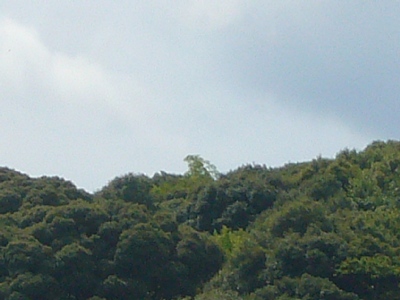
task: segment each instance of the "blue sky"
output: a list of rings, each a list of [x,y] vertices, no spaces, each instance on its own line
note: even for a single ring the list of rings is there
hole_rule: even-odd
[[[258,163],[270,166],[280,166],[288,162],[311,160],[317,156],[331,157],[344,148],[362,149],[373,140],[398,139],[400,95],[400,3],[393,1],[307,1],[191,1],[46,1],[0,1],[0,121],[1,127],[0,164],[35,176],[59,175],[90,191],[99,189],[116,176],[131,172],[151,175],[160,170],[180,174],[187,169],[183,159],[187,154],[199,154],[225,172],[247,163]]]

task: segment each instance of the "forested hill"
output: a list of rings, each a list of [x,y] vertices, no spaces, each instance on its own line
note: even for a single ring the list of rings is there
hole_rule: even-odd
[[[400,299],[400,141],[373,142],[363,151],[342,150],[334,159],[317,158],[309,162],[286,165],[278,169],[248,164],[226,174],[219,174],[212,164],[198,156],[187,156],[188,171],[181,175],[158,173],[151,178],[140,174],[130,174],[116,178],[98,192],[91,194],[77,188],[70,182],[57,177],[33,178],[7,168],[0,168],[0,299],[36,299],[40,300],[69,299],[109,299],[187,299],[203,300],[210,299],[281,300],[296,299],[313,300]]]

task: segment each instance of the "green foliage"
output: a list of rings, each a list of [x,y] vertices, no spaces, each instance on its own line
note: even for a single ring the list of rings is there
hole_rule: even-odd
[[[336,287],[334,283],[333,283],[327,279],[312,276],[306,273],[299,278],[293,279],[294,278],[285,277],[279,280],[276,285],[281,294],[291,297],[289,298],[283,297],[282,299],[327,300],[358,300],[359,298],[355,294],[346,292]]]
[[[13,191],[5,190],[0,190],[0,214],[10,213],[18,211],[19,207],[21,206],[22,202],[21,196],[17,193]]]
[[[51,258],[49,261],[49,256],[51,257],[51,248],[44,246],[34,239],[30,238],[26,238],[22,239],[17,239],[9,242],[6,247],[2,249],[4,260],[5,265],[8,271],[10,276],[14,276],[26,272],[33,272],[31,273],[42,272],[47,273],[52,266]]]
[[[60,285],[64,293],[73,296],[78,299],[84,299],[91,296],[97,284],[96,279],[96,268],[93,260],[91,251],[82,246],[77,243],[72,243],[65,246],[54,255],[56,260],[55,274],[55,278],[59,278]]]
[[[239,296],[240,295],[236,292],[232,291],[226,291],[218,289],[215,289],[208,291],[201,294],[195,297],[194,300],[208,300],[212,299],[227,300],[242,300],[243,298]]]
[[[373,142],[363,151],[343,150],[333,159],[317,158],[309,162],[289,164],[277,169],[254,165],[243,166],[226,174],[220,174],[211,163],[197,155],[187,155],[188,170],[185,174],[177,175],[160,172],[151,177],[129,174],[116,178],[94,195],[78,189],[70,182],[57,177],[43,177],[34,179],[10,169],[0,167],[0,299],[57,299],[70,300],[153,299],[157,300],[180,299],[282,300],[286,299],[317,300],[373,300],[400,299],[400,201],[400,141]]]
[[[161,172],[154,175],[152,181],[153,179],[153,186],[150,192],[153,197],[155,198],[156,202],[169,201],[167,200],[180,199],[185,198],[188,194],[191,188],[191,182],[187,176],[177,175],[168,174],[164,172]]]
[[[223,255],[219,247],[214,243],[211,240],[206,234],[201,234],[188,227],[181,227],[180,229],[182,233],[182,238],[176,246],[177,257],[179,262],[185,266],[187,279],[191,282],[191,285],[195,285],[199,283],[204,283],[214,274],[218,271],[223,261]]]
[[[18,298],[37,299],[47,299],[51,300],[57,297],[60,290],[57,282],[53,277],[46,275],[40,274],[24,273],[19,275],[11,282],[9,287],[11,294],[10,298],[16,297],[16,294],[19,294]]]
[[[283,237],[285,233],[292,232],[296,232],[302,235],[306,232],[309,226],[313,225],[317,226],[325,231],[329,231],[331,228],[330,222],[326,215],[326,212],[323,205],[318,202],[314,202],[307,200],[300,200],[296,202],[287,203],[279,209],[279,213],[274,216],[272,216],[268,222],[272,236]]]
[[[225,177],[221,177],[218,181],[211,183],[198,190],[193,202],[187,209],[187,220],[190,225],[199,230],[212,232],[215,230],[220,230],[224,225],[235,229],[244,228],[262,211],[272,207],[276,198],[276,190],[268,181],[265,174],[268,170],[251,167],[242,169],[235,173],[231,173]]]
[[[214,240],[224,252],[225,256],[229,257],[233,255],[241,250],[246,240],[250,238],[248,233],[242,229],[234,231],[227,226],[223,226],[220,234],[215,230],[213,238]]]
[[[126,202],[133,203],[142,204],[150,208],[153,204],[153,199],[151,196],[150,191],[152,186],[151,179],[144,175],[127,174],[126,176],[118,177],[113,180],[105,187],[101,191],[97,193],[98,196],[107,199],[120,199]]]
[[[115,263],[119,274],[124,277],[140,277],[146,274],[155,278],[158,271],[158,266],[166,264],[173,248],[173,244],[170,241],[169,235],[160,229],[149,224],[139,224],[131,229],[123,231],[120,238],[115,255]]]
[[[203,158],[198,155],[189,155],[185,157],[184,161],[188,163],[188,167],[189,169],[186,174],[187,176],[192,177],[201,178],[201,177],[217,179],[220,175],[215,166],[208,161],[203,159]]]

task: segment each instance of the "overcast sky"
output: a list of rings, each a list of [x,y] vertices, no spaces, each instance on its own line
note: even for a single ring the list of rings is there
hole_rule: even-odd
[[[227,172],[249,162],[277,166],[290,162],[307,161],[319,156],[332,157],[344,148],[361,150],[374,140],[399,139],[400,124],[400,2],[396,1],[243,1],[239,0],[113,1],[51,1],[0,0],[0,164],[34,176],[58,175],[89,191],[98,190],[115,177],[131,172],[151,175],[160,170],[172,173],[183,173],[187,169],[183,159],[187,154],[198,154],[215,164],[220,171]]]

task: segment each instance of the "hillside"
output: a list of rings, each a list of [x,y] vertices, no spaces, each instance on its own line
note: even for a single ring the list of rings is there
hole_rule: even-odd
[[[255,165],[246,165],[221,175],[212,164],[198,156],[187,156],[188,171],[181,175],[162,172],[150,177],[139,174],[129,174],[114,179],[93,195],[77,188],[73,183],[57,177],[33,178],[5,167],[0,168],[0,299],[83,299],[187,299],[203,300],[207,299],[282,300],[294,299],[313,300],[400,299],[400,141],[373,142],[364,151],[343,150],[333,159],[317,158],[309,162],[290,164],[277,168]]]

